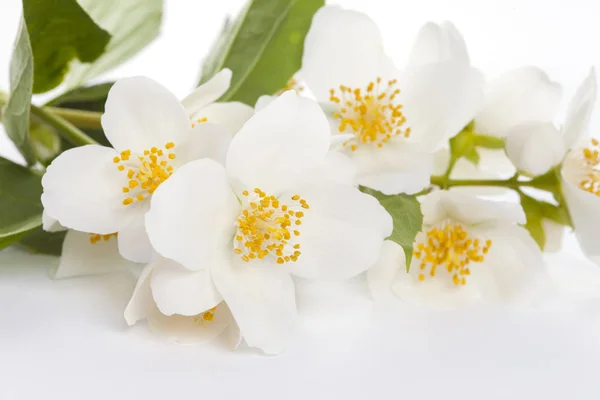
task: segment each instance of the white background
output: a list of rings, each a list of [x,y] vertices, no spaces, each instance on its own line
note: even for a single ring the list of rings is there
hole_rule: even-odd
[[[290,350],[279,357],[264,357],[246,349],[232,354],[221,346],[183,346],[165,342],[149,334],[143,324],[129,329],[121,316],[135,280],[127,274],[50,282],[45,271],[54,260],[10,251],[0,252],[0,399],[116,399],[127,398],[154,399],[202,398],[313,399],[395,398],[420,399],[600,399],[600,272],[581,255],[572,237],[568,238],[562,254],[548,257],[549,271],[565,292],[554,294],[545,306],[536,310],[512,310],[486,304],[455,311],[426,310],[400,304],[388,308],[371,302],[360,279],[343,285],[299,284],[299,307],[303,316],[303,327]],[[539,65],[564,86],[567,99],[592,65],[600,69],[600,3],[594,0],[420,0],[411,2],[391,0],[340,0],[337,4],[367,12],[380,25],[388,51],[401,66],[418,27],[428,20],[452,20],[464,34],[474,64],[491,76],[524,64]],[[150,76],[183,97],[197,80],[200,63],[226,14],[238,11],[242,0],[167,0],[162,36],[136,58],[99,80],[135,75]],[[20,1],[0,0],[0,87],[7,88],[10,52],[18,21]],[[0,136],[0,155],[18,160],[17,154],[4,135]],[[591,126],[597,135],[600,130],[600,113],[597,106]]]

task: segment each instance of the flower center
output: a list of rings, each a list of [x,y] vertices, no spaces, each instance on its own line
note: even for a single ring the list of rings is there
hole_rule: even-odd
[[[253,259],[262,259],[269,255],[277,256],[277,263],[282,264],[286,262],[295,262],[301,254],[299,243],[294,243],[296,238],[300,235],[300,227],[305,210],[310,208],[307,202],[298,195],[291,196],[289,204],[283,204],[276,196],[268,195],[257,187],[251,194],[246,190],[242,193],[247,199],[247,205],[237,220],[237,230],[234,242],[234,251],[241,256],[242,260],[247,262]]]
[[[153,193],[158,187],[163,182],[171,176],[173,172],[173,166],[169,165],[171,161],[175,159],[176,155],[171,150],[175,147],[174,143],[169,142],[161,149],[154,147],[148,150],[144,150],[143,155],[137,157],[137,162],[131,159],[131,150],[126,150],[121,152],[119,157],[114,157],[113,162],[118,165],[118,170],[127,173],[128,180],[128,185],[122,188],[125,198],[121,204],[127,206],[137,201],[142,201]]]
[[[205,312],[194,317],[194,322],[204,327],[206,322],[208,322],[213,321],[216,310],[216,306],[206,311]]]
[[[298,81],[293,77],[291,77],[283,88],[278,92],[277,91],[277,95],[280,95],[287,91],[292,90],[296,91],[296,93],[300,93],[300,92],[304,91],[304,87],[300,85]]]
[[[401,92],[396,87],[397,80],[389,80],[385,88],[380,88],[381,78],[377,78],[375,82],[370,82],[364,91],[358,88],[353,89],[340,84],[338,96],[335,89],[330,89],[330,101],[339,105],[339,112],[334,114],[334,118],[340,120],[338,130],[343,133],[349,129],[354,133],[355,137],[345,142],[344,146],[350,145],[351,150],[355,151],[358,144],[375,144],[380,148],[395,136],[410,137],[411,128],[402,126],[407,122],[402,110],[402,104],[395,104],[395,98]]]
[[[118,237],[118,233],[104,234],[105,235],[100,234],[96,234],[90,233],[90,238],[89,240],[91,244],[95,244],[101,241],[108,241],[113,237]]]
[[[486,240],[483,244],[479,239],[470,237],[467,232],[459,225],[451,223],[447,223],[442,229],[434,228],[426,232],[424,236],[413,252],[414,257],[420,261],[420,271],[418,277],[419,281],[424,281],[428,274],[431,278],[435,277],[439,267],[445,270],[455,285],[466,285],[466,277],[470,275],[469,263],[474,262],[482,262],[492,244],[492,240]]]
[[[584,162],[585,166],[588,171],[583,180],[579,181],[579,187],[584,190],[600,197],[600,154],[599,149],[600,149],[598,140],[592,138],[590,146],[583,149]]]
[[[192,128],[194,128],[196,124],[202,124],[200,123],[208,122],[208,118],[206,117],[201,117],[203,118],[198,118],[192,121],[192,125],[191,123]]]

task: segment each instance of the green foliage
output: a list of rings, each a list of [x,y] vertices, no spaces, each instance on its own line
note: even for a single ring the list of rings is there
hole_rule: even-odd
[[[420,204],[415,195],[400,194],[396,195],[386,195],[377,191],[363,187],[361,187],[361,191],[375,197],[391,216],[393,220],[393,231],[391,235],[388,239],[393,241],[400,245],[405,251],[407,266],[408,270],[412,258],[413,246],[416,235],[422,230],[423,219]]]
[[[21,239],[18,243],[19,246],[23,247],[29,251],[35,253],[59,256],[62,251],[62,247],[66,233],[66,231],[56,232],[51,233],[44,231],[41,227],[33,230]]]
[[[231,87],[222,97],[220,101],[239,101],[253,106],[260,95],[273,94],[285,87],[288,80],[300,69],[304,40],[311,23],[313,14],[324,5],[324,0],[250,0],[233,23],[226,21],[219,37],[213,46],[203,65],[200,83],[204,83],[222,68],[230,68],[233,73]]]
[[[30,106],[32,94],[33,80],[33,59],[31,46],[27,29],[22,19],[14,46],[13,52],[10,65],[10,95],[5,109],[3,113],[3,122],[7,133],[10,138],[29,164],[34,164],[36,160],[35,151],[29,139],[30,111]]]
[[[109,32],[111,38],[102,55],[95,61],[87,65],[76,61],[71,64],[69,73],[66,79],[67,86],[71,88],[76,87],[120,64],[130,58],[141,50],[158,36],[161,24],[163,0],[78,0],[79,4],[96,23]]]
[[[493,136],[480,134],[474,132],[474,124],[470,123],[457,135],[450,139],[451,161],[452,166],[459,159],[463,157],[465,158],[474,164],[478,164],[480,160],[480,156],[477,148],[500,149],[504,148],[504,139]]]
[[[42,215],[43,209],[40,199],[42,192],[41,177],[28,168],[23,167],[3,158],[0,158],[0,239],[2,246],[6,246],[14,241],[19,239],[26,233],[38,227],[42,224]]]
[[[70,62],[74,59],[78,59],[82,62],[92,63],[102,55],[110,39],[110,34],[98,26],[75,0],[23,0],[23,13],[30,39],[34,62],[34,76],[33,93],[41,93],[51,90],[60,84],[68,71]]]
[[[547,219],[562,225],[569,225],[569,219],[565,209],[559,206],[533,198],[521,192],[520,197],[521,204],[526,215],[527,221],[524,227],[529,231],[531,235],[538,244],[540,249],[544,250],[546,242],[546,236],[543,227],[543,220]]]

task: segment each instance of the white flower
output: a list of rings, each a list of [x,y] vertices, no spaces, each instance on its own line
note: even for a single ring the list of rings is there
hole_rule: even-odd
[[[48,216],[59,221],[65,227],[79,231],[103,235],[118,233],[118,244],[121,255],[134,262],[148,262],[151,254],[151,248],[144,226],[144,216],[149,207],[149,199],[154,191],[179,167],[192,160],[208,157],[223,161],[231,137],[223,127],[208,123],[197,124],[193,129],[183,106],[169,91],[150,79],[137,77],[120,80],[110,90],[102,119],[104,133],[114,148],[92,145],[75,148],[64,152],[52,162],[42,180],[44,191],[41,199]]]
[[[584,79],[570,103],[563,126],[558,130],[551,122],[543,121],[539,122],[533,121],[522,123],[510,129],[506,137],[506,151],[508,156],[518,170],[532,176],[541,175],[562,162],[568,150],[574,146],[578,146],[585,135],[585,131],[593,108],[596,94],[596,82],[595,73],[592,68],[589,75]]]
[[[182,103],[185,108],[188,115],[194,124],[204,122],[208,122],[226,127],[233,136],[252,115],[254,111],[253,108],[240,102],[215,102],[229,89],[232,73],[230,69],[223,69],[216,74],[208,81],[196,88],[192,93],[182,100]]]
[[[292,275],[308,278],[346,278],[359,274],[373,265],[377,259],[384,239],[392,233],[392,219],[376,200],[350,185],[354,177],[352,165],[341,153],[328,153],[330,135],[327,120],[317,104],[289,90],[253,116],[231,141],[225,168],[213,160],[198,160],[185,165],[156,191],[146,218],[146,227],[153,246],[162,256],[181,264],[188,271],[173,277],[174,283],[166,276],[161,288],[151,287],[159,309],[165,314],[196,315],[224,300],[230,308],[247,344],[269,353],[278,353],[284,348],[296,323],[297,315]],[[157,297],[158,290],[164,295],[162,300]]]
[[[43,229],[49,232],[57,232],[67,230],[62,246],[61,256],[58,265],[50,271],[52,278],[57,279],[86,275],[93,275],[113,272],[126,271],[135,265],[135,264],[123,258],[119,253],[117,243],[117,239],[115,234],[104,235],[84,233],[73,230],[68,230],[55,220],[51,218],[44,211],[43,218]]]
[[[340,150],[351,158],[358,167],[357,183],[390,194],[402,192],[417,193],[428,185],[433,167],[433,151],[464,128],[476,112],[482,95],[482,75],[468,64],[468,58],[463,57],[464,44],[456,31],[447,42],[449,51],[444,50],[440,60],[431,61],[429,54],[431,41],[429,31],[437,29],[434,25],[426,25],[418,37],[411,56],[411,63],[400,74],[385,53],[378,28],[366,15],[327,5],[316,13],[305,41],[302,68],[299,75],[307,84],[308,88],[331,116],[331,128],[334,135],[342,134],[345,139]]]
[[[379,261],[368,273],[369,285],[375,299],[387,298],[392,292],[407,301],[450,307],[478,298],[515,302],[529,302],[545,282],[546,276],[540,249],[525,229],[518,225],[525,222],[525,215],[518,205],[480,199],[460,192],[438,191],[422,197],[422,209],[424,216],[423,230],[416,236],[410,270],[406,273],[406,264],[403,248],[391,241],[386,241]]]
[[[132,325],[142,319],[146,319],[151,330],[158,334],[180,343],[205,342],[210,341],[225,332],[229,344],[233,349],[237,348],[242,339],[238,328],[227,305],[223,302],[215,299],[218,297],[210,280],[205,278],[206,272],[202,271],[191,272],[176,262],[157,256],[152,262],[148,264],[140,274],[131,299],[126,308],[124,315],[128,324]],[[213,300],[206,304],[205,300],[210,298],[209,293],[213,293]],[[177,314],[174,310],[187,311],[186,315]],[[171,296],[171,292],[181,292],[181,296]],[[176,302],[183,299],[187,300],[181,304]]]

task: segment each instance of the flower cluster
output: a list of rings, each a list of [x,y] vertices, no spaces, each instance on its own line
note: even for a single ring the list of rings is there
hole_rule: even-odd
[[[159,84],[147,78],[126,78],[115,83],[109,93],[101,123],[111,147],[88,145],[67,150],[50,164],[42,180],[45,231],[67,230],[57,277],[143,267],[124,316],[129,325],[145,318],[152,330],[182,342],[207,341],[225,332],[233,348],[243,342],[268,354],[280,353],[288,343],[299,320],[296,308],[295,279],[347,279],[362,274],[376,301],[396,299],[446,307],[477,299],[532,304],[548,282],[541,250],[549,248],[552,232],[573,225],[585,253],[600,261],[600,247],[593,230],[600,222],[600,144],[585,132],[596,98],[596,83],[593,69],[576,92],[560,129],[552,123],[563,91],[538,68],[524,67],[487,82],[481,72],[471,64],[463,37],[451,23],[427,23],[418,33],[405,66],[397,68],[385,52],[377,26],[364,14],[326,5],[315,14],[305,42],[301,69],[282,92],[261,97],[254,108],[239,102],[218,102],[230,85],[233,73],[225,68],[181,101]],[[518,192],[520,204],[508,202],[502,195],[493,199],[482,188],[501,187]],[[500,179],[500,157],[517,172],[507,180]],[[530,189],[552,193],[553,200],[539,200]]]

